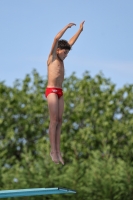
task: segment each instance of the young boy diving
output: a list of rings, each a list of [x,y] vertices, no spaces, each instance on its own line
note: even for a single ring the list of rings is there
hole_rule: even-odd
[[[66,26],[55,36],[50,53],[48,57],[47,63],[48,77],[48,84],[45,93],[48,102],[49,116],[50,114],[49,134],[51,150],[50,155],[53,161],[57,164],[60,162],[64,165],[64,162],[61,155],[60,146],[60,136],[61,132],[62,118],[64,109],[64,105],[63,92],[62,85],[64,78],[64,60],[67,56],[73,45],[83,30],[83,28],[84,20],[80,25],[79,29],[73,37],[68,41],[64,40],[60,40],[60,39],[67,29],[77,24],[71,23],[70,23]]]

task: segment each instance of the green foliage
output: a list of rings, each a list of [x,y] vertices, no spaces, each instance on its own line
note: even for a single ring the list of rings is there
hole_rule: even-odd
[[[48,120],[47,105],[43,98],[44,88],[46,84],[46,81],[43,81],[37,72],[33,70],[33,75],[32,79],[28,74],[21,85],[20,81],[16,81],[13,88],[6,87],[3,83],[0,86],[0,91],[1,95],[0,99],[1,107],[1,114],[0,121],[1,125],[0,130],[0,135],[2,151],[0,158],[3,164],[8,161],[11,165],[17,160],[21,160],[21,156],[22,152],[31,151],[34,156],[36,155],[35,144],[38,140],[40,138],[47,134],[48,124]]]
[[[14,87],[7,87],[4,83],[0,83],[0,145],[0,159],[1,163],[0,172],[0,189],[30,188],[47,187],[64,187],[73,189],[78,191],[76,195],[58,195],[34,197],[23,197],[24,200],[60,199],[107,200],[133,200],[133,109],[133,85],[127,85],[116,91],[115,85],[101,74],[99,74],[93,78],[86,71],[81,79],[77,78],[73,73],[69,78],[65,79],[63,87],[64,91],[65,109],[63,120],[61,140],[61,148],[63,153],[63,157],[65,161],[65,166],[53,164],[49,155],[49,142],[48,131],[49,119],[46,99],[44,97],[44,92],[47,82],[34,70],[31,76],[27,75],[22,83],[16,80]]]

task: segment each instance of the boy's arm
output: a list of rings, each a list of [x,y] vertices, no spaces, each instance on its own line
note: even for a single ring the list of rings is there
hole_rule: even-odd
[[[49,56],[49,57],[52,56],[56,56],[56,48],[57,50],[58,41],[62,36],[69,27],[70,29],[73,25],[77,25],[73,23],[70,23],[66,26],[55,36],[52,46]]]
[[[72,46],[75,42],[76,41],[80,34],[83,30],[83,25],[85,21],[84,21],[80,24],[80,28],[79,29],[74,36],[70,39],[68,43]]]

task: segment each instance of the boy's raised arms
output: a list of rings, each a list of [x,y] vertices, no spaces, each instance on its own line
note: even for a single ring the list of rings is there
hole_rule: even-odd
[[[80,28],[79,29],[74,36],[70,39],[68,43],[72,46],[75,42],[76,41],[80,34],[83,30],[83,25],[85,21],[84,21],[80,24]]]
[[[49,56],[49,60],[52,55],[53,58],[52,57],[52,61],[54,57],[55,59],[56,55],[56,51],[58,43],[58,41],[62,36],[68,28],[70,28],[75,25],[77,24],[71,23],[70,23],[66,26],[55,36],[52,46]]]

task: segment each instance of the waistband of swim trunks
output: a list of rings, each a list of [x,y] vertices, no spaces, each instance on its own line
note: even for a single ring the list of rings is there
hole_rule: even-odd
[[[63,89],[62,88],[54,87],[46,87],[46,91],[48,89],[55,90],[56,89],[63,92]]]
[[[64,90],[62,88],[56,87],[48,87],[50,86],[46,87],[46,89],[55,89]]]

